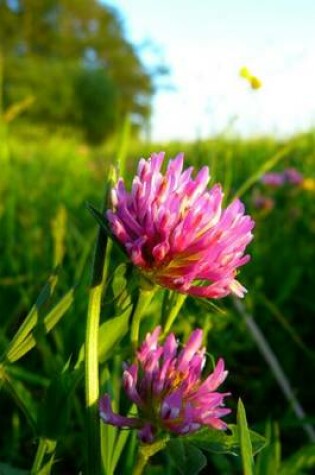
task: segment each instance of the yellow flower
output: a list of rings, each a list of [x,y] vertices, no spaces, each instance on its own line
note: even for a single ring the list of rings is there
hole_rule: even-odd
[[[239,72],[240,76],[248,81],[252,89],[258,89],[262,87],[262,81],[256,76],[252,75],[252,74],[247,67],[242,67]]]
[[[262,87],[262,83],[259,78],[255,77],[256,76],[251,76],[250,80],[250,84],[253,90],[254,89],[260,89],[258,88]]]
[[[305,190],[310,191],[315,191],[315,179],[313,178],[305,178],[301,184],[300,186]]]

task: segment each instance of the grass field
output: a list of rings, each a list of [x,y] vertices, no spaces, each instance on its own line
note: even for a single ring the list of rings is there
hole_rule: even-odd
[[[216,358],[223,356],[230,374],[225,385],[232,394],[228,405],[234,410],[227,419],[233,423],[238,397],[244,402],[250,427],[260,434],[271,433],[271,443],[255,465],[255,474],[309,474],[315,465],[315,448],[309,443],[314,434],[309,426],[315,421],[314,406],[315,389],[313,379],[315,360],[314,342],[315,233],[315,135],[311,132],[280,143],[271,138],[240,140],[223,137],[192,143],[151,144],[120,140],[99,148],[91,148],[78,140],[67,130],[57,133],[3,130],[0,148],[0,244],[1,248],[0,277],[1,312],[0,349],[4,357],[0,363],[1,393],[0,473],[15,475],[14,467],[29,473],[36,453],[39,438],[54,441],[52,450],[46,453],[48,466],[53,455],[52,474],[78,474],[85,463],[84,400],[83,375],[73,372],[70,377],[78,379],[70,393],[68,372],[78,360],[84,337],[92,256],[98,225],[86,207],[87,201],[100,209],[109,165],[115,163],[119,154],[125,155],[124,177],[130,182],[140,157],[148,157],[150,152],[164,150],[168,158],[184,151],[187,165],[211,167],[212,183],[222,182],[227,203],[234,196],[240,196],[256,223],[253,240],[249,247],[251,261],[241,271],[239,279],[249,291],[240,308],[230,297],[213,302],[188,297],[174,326],[176,334],[186,336],[197,326],[204,328],[208,351]],[[24,351],[7,353],[10,343],[49,278],[51,298],[43,294],[37,302],[39,322],[50,315],[53,328],[51,332],[38,323]],[[218,474],[241,474],[241,463],[237,457],[208,453],[208,470]],[[261,176],[268,171],[282,171],[294,167],[303,175],[300,185],[287,183],[278,188],[261,183]],[[105,387],[108,368],[115,376],[113,384],[118,392],[120,367],[125,355],[123,343],[109,350],[106,365],[102,361],[101,380]],[[101,322],[113,316],[115,291],[110,287],[121,256],[110,261],[108,277],[110,284],[102,302]],[[146,314],[141,334],[155,321],[164,295],[161,289]],[[164,473],[162,456],[154,458],[146,474]],[[272,460],[276,468],[277,443],[281,443],[282,463],[275,471],[265,469]],[[257,342],[248,325],[248,314],[260,332]],[[276,365],[261,354],[261,342],[268,344],[266,354],[276,357]],[[130,461],[133,456],[131,439],[122,459]],[[287,379],[285,383],[277,381],[277,363]],[[306,413],[297,415],[296,404],[300,404]],[[126,473],[119,464],[116,473]],[[61,301],[59,311],[51,311]],[[178,473],[171,467],[168,474]],[[62,369],[66,377],[60,377]]]

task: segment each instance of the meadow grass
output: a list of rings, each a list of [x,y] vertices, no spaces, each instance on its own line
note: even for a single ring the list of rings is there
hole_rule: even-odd
[[[66,130],[57,133],[27,130],[7,132],[1,146],[0,205],[0,238],[1,252],[0,275],[1,313],[0,342],[1,355],[6,349],[5,367],[0,363],[0,397],[1,419],[0,468],[11,466],[29,470],[32,466],[39,436],[46,443],[53,441],[58,445],[46,448],[46,463],[49,468],[56,450],[52,473],[78,473],[84,465],[84,405],[83,380],[80,355],[84,338],[93,247],[98,227],[87,207],[87,201],[100,209],[109,165],[115,163],[120,140],[92,149]],[[241,280],[249,290],[244,304],[270,345],[307,415],[306,421],[299,420],[281,391],[270,368],[262,356],[244,321],[229,298],[213,303],[187,297],[181,310],[182,318],[173,324],[177,333],[186,337],[196,325],[204,329],[211,353],[217,357],[223,354],[230,373],[228,386],[233,395],[232,406],[236,411],[237,398],[243,397],[250,425],[279,445],[279,430],[285,467],[300,467],[304,457],[306,470],[315,464],[302,423],[314,423],[313,404],[315,393],[312,383],[315,361],[315,353],[312,347],[315,307],[313,295],[315,284],[313,265],[315,258],[315,188],[312,184],[315,179],[315,136],[312,132],[281,142],[268,138],[245,140],[222,137],[191,143],[152,144],[129,141],[126,153],[124,176],[130,183],[139,157],[148,157],[150,152],[164,150],[169,158],[181,151],[185,153],[186,165],[209,166],[214,181],[223,183],[226,201],[239,194],[257,223],[249,250],[253,260],[241,271]],[[308,186],[265,187],[260,181],[261,174],[269,170],[283,170],[289,167],[296,167],[307,180]],[[102,305],[101,316],[102,322],[115,315],[116,298],[123,276],[113,275],[118,263],[114,259],[108,268],[109,284]],[[115,377],[109,383],[105,367],[101,374],[102,385],[109,384],[115,394],[119,394],[118,374],[125,354],[114,345],[106,350],[108,365]],[[240,473],[241,461],[213,453],[207,460],[214,473]],[[153,302],[145,316],[142,333],[151,328],[162,303],[162,293]],[[279,455],[270,449],[264,459],[260,458],[256,474],[260,474]],[[29,318],[31,333],[20,333],[20,339],[13,340],[25,317]],[[272,206],[258,208],[254,198],[261,195],[270,198]],[[158,459],[152,473],[164,473]],[[281,463],[277,458],[278,473],[282,473]],[[125,453],[126,460],[132,456],[130,450]],[[125,319],[116,323],[124,326]],[[295,457],[290,466],[289,456]]]

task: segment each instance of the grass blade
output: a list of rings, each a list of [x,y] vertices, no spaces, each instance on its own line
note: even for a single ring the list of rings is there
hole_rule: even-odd
[[[40,293],[34,305],[28,314],[17,332],[11,341],[6,351],[6,355],[13,353],[19,349],[19,347],[25,339],[33,329],[40,319],[45,305],[51,297],[53,293],[58,280],[58,269],[55,269],[54,273],[49,277],[48,281]]]
[[[253,468],[254,464],[253,460],[252,445],[248,427],[246,417],[245,408],[240,398],[238,402],[237,417],[237,425],[238,429],[241,452],[243,471],[243,475],[253,475]]]
[[[287,145],[281,149],[273,156],[268,160],[251,175],[237,190],[234,195],[233,199],[241,197],[262,175],[271,169],[282,159],[293,149],[295,145],[294,140]]]
[[[73,300],[74,289],[71,289],[53,308],[44,319],[43,321],[37,321],[36,325],[32,328],[23,341],[19,342],[19,344],[15,344],[7,351],[6,356],[7,361],[12,363],[18,360],[22,357],[33,348],[36,344],[37,339],[36,336],[36,331],[38,331],[42,334],[48,334],[60,320],[64,315],[71,305]]]
[[[279,436],[279,430],[278,425],[274,423],[268,422],[265,435],[268,441],[268,445],[262,450],[258,456],[256,465],[255,466],[255,475],[275,475],[279,474],[280,465],[281,459],[281,450]]]

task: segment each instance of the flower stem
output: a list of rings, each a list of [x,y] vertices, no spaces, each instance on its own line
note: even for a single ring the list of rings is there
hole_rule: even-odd
[[[168,334],[180,310],[187,296],[188,295],[184,294],[174,293],[172,297],[171,298],[170,306],[170,310],[167,316],[167,318],[164,326],[163,333],[164,336]],[[174,301],[175,298],[175,303]]]
[[[141,319],[144,311],[152,299],[154,293],[154,289],[148,289],[150,290],[139,288],[139,294],[138,299],[134,309],[132,317],[131,330],[131,342],[133,351],[137,351],[139,340],[139,332]]]
[[[137,461],[133,471],[133,475],[142,475],[145,467],[151,457],[161,450],[165,448],[170,437],[167,436],[162,439],[158,440],[151,444],[142,444],[139,446],[138,455]]]
[[[134,469],[133,475],[142,475],[144,469],[149,459],[148,457],[147,457],[139,450],[138,458],[137,463]]]
[[[50,440],[43,437],[40,439],[34,462],[30,473],[32,475],[38,474],[43,465],[43,462],[46,454],[48,455],[52,455],[55,449],[56,445],[56,441]],[[46,473],[50,473],[50,471]]]

